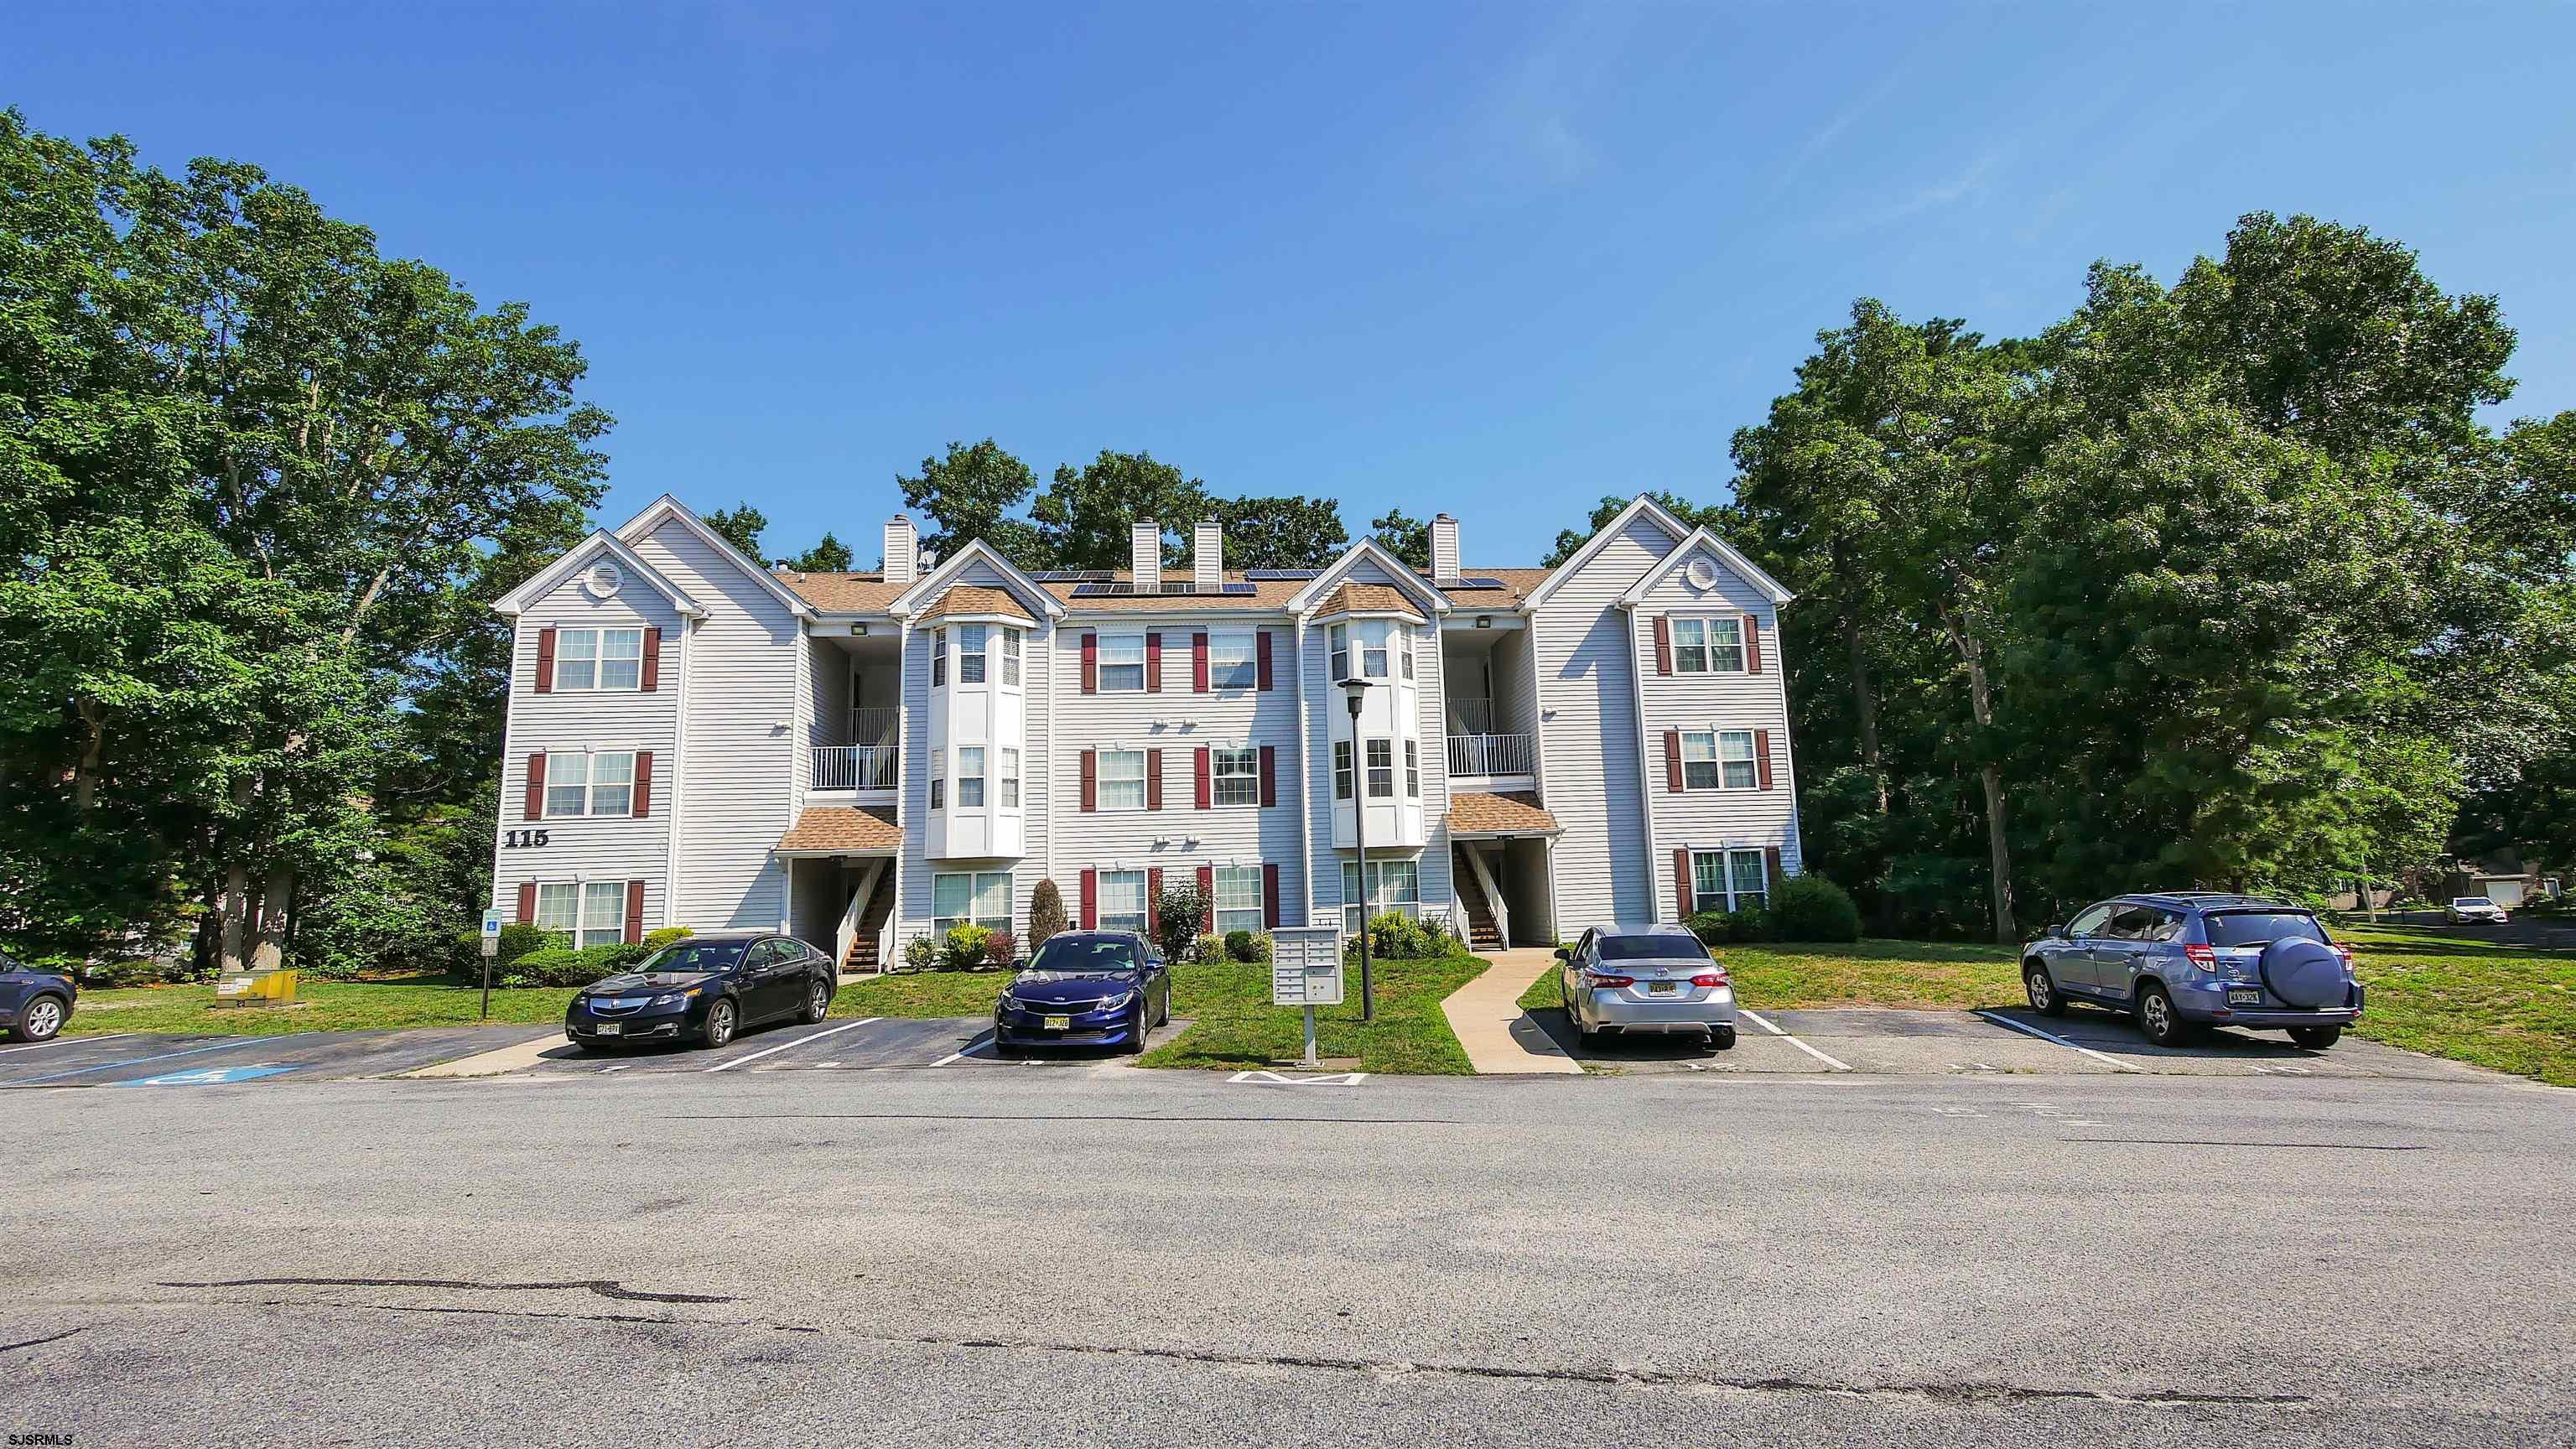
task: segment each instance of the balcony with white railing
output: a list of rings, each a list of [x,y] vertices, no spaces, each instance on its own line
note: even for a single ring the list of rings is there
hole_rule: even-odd
[[[893,792],[899,781],[899,709],[890,706],[854,708],[850,713],[850,744],[818,746],[813,749],[811,790],[819,792]]]
[[[1448,772],[1454,784],[1462,784],[1467,788],[1532,788],[1535,776],[1534,736],[1530,734],[1478,733],[1451,733],[1447,739]]]

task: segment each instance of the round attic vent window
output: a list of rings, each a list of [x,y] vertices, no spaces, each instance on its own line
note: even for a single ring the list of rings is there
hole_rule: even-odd
[[[1705,590],[1713,587],[1718,579],[1715,564],[1705,557],[1698,557],[1691,560],[1686,566],[1686,578],[1694,588]]]
[[[596,598],[604,600],[616,594],[622,585],[622,571],[614,563],[600,562],[587,571],[584,581],[585,590]]]

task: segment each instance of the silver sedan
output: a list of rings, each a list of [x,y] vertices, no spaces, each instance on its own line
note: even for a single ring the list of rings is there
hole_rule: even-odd
[[[1571,947],[1558,949],[1561,998],[1580,1043],[1589,1046],[1601,1033],[1704,1032],[1712,1049],[1725,1050],[1735,1045],[1737,1008],[1729,975],[1697,938],[1679,924],[1595,926]]]

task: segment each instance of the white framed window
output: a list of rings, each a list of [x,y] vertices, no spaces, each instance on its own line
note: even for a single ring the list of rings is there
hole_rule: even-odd
[[[1765,904],[1767,900],[1767,872],[1764,852],[1758,849],[1729,851],[1729,862],[1731,892],[1737,909]]]
[[[1765,853],[1759,849],[1736,849],[1726,851],[1692,851],[1693,912],[1725,911],[1761,906],[1767,902],[1768,880]]]
[[[1687,914],[1728,910],[1724,852],[1700,851],[1691,855],[1693,895]]]
[[[1334,798],[1339,801],[1352,799],[1354,787],[1354,758],[1352,742],[1346,740],[1333,742]]]
[[[1222,936],[1238,929],[1258,933],[1266,928],[1262,868],[1256,865],[1241,867],[1218,866],[1213,870],[1215,933]]]
[[[1000,783],[1000,805],[1007,810],[1020,808],[1020,750],[1004,746],[1000,751],[1001,778]]]
[[[984,805],[986,793],[985,764],[985,748],[981,746],[960,746],[957,750],[957,802],[960,808],[979,808]]]
[[[958,629],[959,645],[958,679],[961,684],[981,684],[987,679],[987,651],[989,628],[981,624],[964,624]]]
[[[1141,750],[1103,750],[1097,754],[1097,803],[1100,809],[1144,809],[1148,801],[1146,772],[1147,754]]]
[[[1681,673],[1707,672],[1708,667],[1707,620],[1692,618],[1672,618],[1669,625],[1674,671]]]
[[[1366,742],[1368,792],[1371,798],[1392,798],[1394,792],[1393,741],[1383,738],[1374,738]]]
[[[936,687],[944,686],[947,678],[947,631],[943,629],[934,629],[931,635],[931,686]]]
[[[1755,737],[1753,731],[1684,731],[1680,733],[1683,785],[1686,790],[1751,789],[1758,787],[1758,768],[1755,752]]]
[[[1716,734],[1711,731],[1683,731],[1680,736],[1683,783],[1685,790],[1710,790],[1720,788],[1721,776],[1718,764],[1718,750]]]
[[[1009,931],[1012,919],[1012,875],[1007,871],[939,873],[933,875],[934,903],[933,932],[943,937],[952,926],[969,923],[995,931]]]
[[[1213,690],[1241,690],[1254,688],[1257,682],[1257,648],[1254,631],[1212,632],[1209,644],[1209,685]]]
[[[944,751],[934,750],[929,753],[929,810],[940,810],[945,808],[946,794],[946,759]]]
[[[632,810],[635,758],[634,752],[547,752],[544,814],[548,818],[591,816],[628,816]]]
[[[1416,740],[1406,739],[1404,745],[1406,796],[1417,800],[1420,796],[1419,750]]]
[[[1416,679],[1416,672],[1413,631],[1408,626],[1396,625],[1392,630],[1399,651],[1401,676],[1408,681]]]
[[[1728,789],[1752,789],[1758,786],[1758,769],[1755,754],[1755,736],[1753,731],[1719,731],[1718,742],[1724,787]]]
[[[1145,688],[1146,635],[1140,633],[1104,634],[1098,636],[1098,687],[1101,692],[1142,692]]]
[[[612,628],[557,629],[553,689],[557,691],[640,691],[643,632],[642,628]]]
[[[536,924],[545,931],[563,934],[572,940],[576,948],[623,942],[627,883],[623,881],[596,881],[584,883],[547,883],[538,885]]]
[[[1128,871],[1105,870],[1098,873],[1097,884],[1098,896],[1097,913],[1098,929],[1146,934],[1148,922],[1146,896],[1147,874],[1142,870]]]
[[[1367,622],[1360,625],[1362,674],[1368,678],[1386,678],[1389,671],[1388,648],[1391,626],[1384,622]]]
[[[1696,618],[1673,617],[1669,622],[1674,668],[1677,673],[1715,672],[1740,674],[1747,669],[1741,619],[1732,617]]]
[[[1329,667],[1331,682],[1337,682],[1350,677],[1349,632],[1347,625],[1336,624],[1329,627],[1328,634],[1330,656]]]
[[[1392,912],[1416,919],[1420,918],[1418,862],[1410,860],[1370,861],[1367,866],[1371,888],[1364,907],[1360,893],[1360,868],[1355,860],[1342,863],[1345,932],[1355,935],[1362,929],[1365,917]]]
[[[1005,628],[1001,631],[1002,655],[1002,674],[1001,683],[1006,687],[1018,687],[1021,683],[1023,631],[1013,628]]]
[[[1217,806],[1258,806],[1260,802],[1259,752],[1256,746],[1238,749],[1216,748],[1210,751],[1213,782],[1212,803]]]

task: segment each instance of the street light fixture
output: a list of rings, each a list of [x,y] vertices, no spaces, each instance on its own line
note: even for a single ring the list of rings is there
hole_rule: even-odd
[[[1365,817],[1367,799],[1365,754],[1361,744],[1359,723],[1369,685],[1365,678],[1355,675],[1338,682],[1344,692],[1350,717],[1353,770],[1353,801],[1360,904],[1360,974],[1364,1022],[1374,1021],[1374,1010],[1369,933],[1370,890],[1368,886]]]

